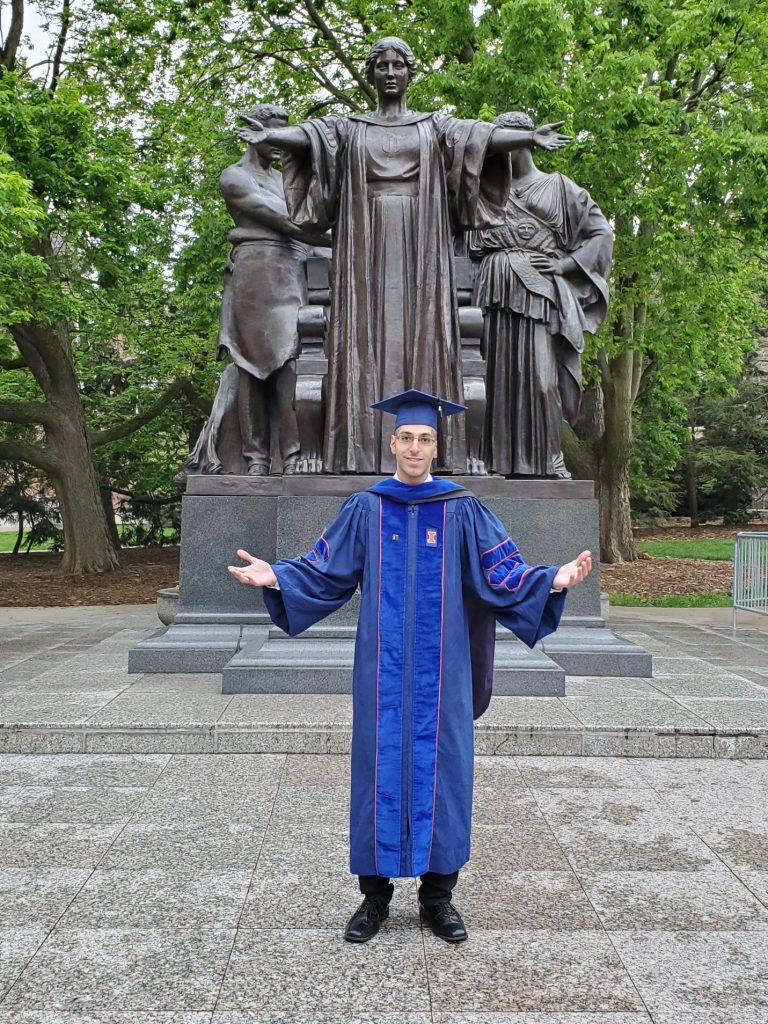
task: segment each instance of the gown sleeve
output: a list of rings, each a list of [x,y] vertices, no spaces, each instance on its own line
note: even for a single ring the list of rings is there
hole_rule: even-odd
[[[463,585],[497,620],[531,648],[541,639],[556,630],[565,605],[567,590],[551,593],[552,584],[559,567],[527,565],[499,519],[475,499],[465,502],[464,516]]]
[[[355,495],[346,501],[336,518],[307,554],[291,559],[282,559],[272,565],[280,589],[264,588],[262,593],[267,610],[273,622],[291,636],[298,635],[342,606],[353,596],[364,571],[366,514],[359,497]]]

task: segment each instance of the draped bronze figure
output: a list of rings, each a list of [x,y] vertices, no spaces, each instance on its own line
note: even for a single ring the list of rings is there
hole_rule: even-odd
[[[486,357],[486,409],[480,453],[488,472],[521,477],[569,477],[561,452],[560,431],[563,418],[573,425],[579,409],[581,390],[580,356],[584,347],[584,331],[595,332],[606,315],[613,236],[611,227],[588,193],[562,174],[539,171],[529,149],[518,149],[510,156],[513,178],[503,225],[469,233],[469,255],[480,261],[474,289],[474,303],[483,309],[484,319],[481,353]],[[504,113],[494,123],[511,130],[533,129],[533,122],[523,113]]]
[[[502,224],[510,179],[508,153],[522,146],[560,147],[569,140],[549,125],[536,129],[509,129],[477,120],[461,120],[442,114],[409,112],[405,92],[416,65],[409,46],[397,37],[386,37],[375,44],[366,58],[366,76],[378,91],[377,111],[348,117],[329,116],[282,128],[266,128],[253,119],[239,134],[248,142],[267,141],[283,152],[285,195],[291,220],[306,230],[333,230],[328,366],[325,471],[340,473],[375,473],[392,469],[392,457],[370,404],[386,395],[413,388],[461,402],[462,388],[458,322],[453,275],[453,232]],[[462,439],[446,431],[442,449],[444,467],[456,472],[467,471]]]

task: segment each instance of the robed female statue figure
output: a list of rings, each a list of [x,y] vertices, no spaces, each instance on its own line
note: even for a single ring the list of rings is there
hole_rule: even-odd
[[[478,120],[462,120],[440,113],[420,113],[407,110],[406,90],[415,68],[413,53],[403,40],[387,36],[374,44],[365,61],[366,78],[375,86],[379,102],[374,113],[316,118],[294,126],[265,129],[253,120],[237,133],[248,142],[268,141],[283,153],[284,196],[292,221],[305,229],[333,232],[324,469],[332,473],[375,473],[391,470],[389,447],[370,405],[383,397],[413,388],[461,403],[463,396],[458,320],[453,273],[453,233],[502,224],[510,185],[509,152],[519,147],[559,148],[569,140],[549,124],[534,130],[509,129]],[[467,472],[460,439],[447,433],[442,440],[441,464],[454,472]]]

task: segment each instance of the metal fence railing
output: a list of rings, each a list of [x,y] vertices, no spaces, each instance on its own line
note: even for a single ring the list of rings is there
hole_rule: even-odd
[[[735,633],[737,610],[751,611],[768,614],[768,532],[739,532],[736,536],[734,559],[733,600],[733,611],[732,628]]]

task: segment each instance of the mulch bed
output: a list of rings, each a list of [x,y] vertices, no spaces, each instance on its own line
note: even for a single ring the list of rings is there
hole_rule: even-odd
[[[122,568],[110,575],[64,576],[59,573],[61,554],[37,552],[26,555],[0,554],[0,607],[110,605],[155,603],[157,589],[176,585],[179,577],[179,547],[125,549],[121,552]],[[659,558],[643,555],[637,562],[602,567],[601,586],[605,591],[649,597],[663,595],[691,594],[731,590],[732,564],[728,562],[672,558]],[[667,527],[636,530],[637,540],[715,539],[733,537],[737,528],[711,525],[691,529],[684,521],[676,521]],[[753,523],[749,529],[768,529],[768,523]]]
[[[60,575],[61,553],[35,552],[25,555],[0,554],[0,606],[11,607],[37,606],[46,607],[94,605],[150,604],[155,602],[157,589],[177,585],[179,576],[179,548],[171,546],[156,548],[128,548],[121,552],[122,569],[103,575]]]

